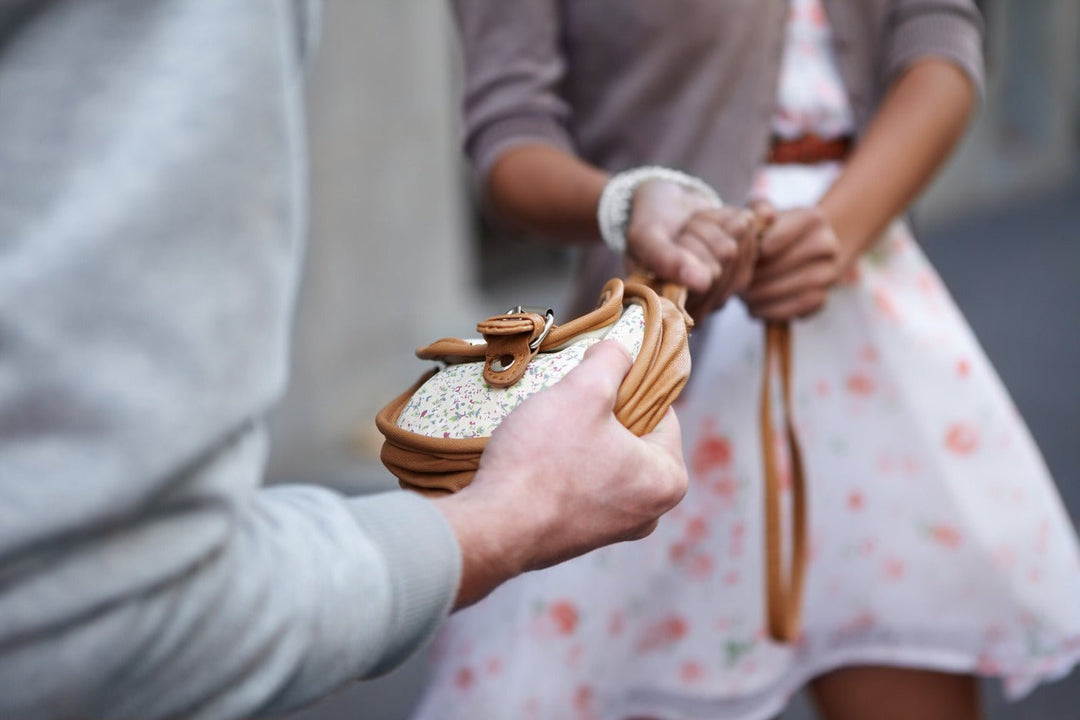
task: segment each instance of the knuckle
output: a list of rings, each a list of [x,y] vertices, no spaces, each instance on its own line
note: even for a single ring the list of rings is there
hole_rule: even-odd
[[[744,231],[751,229],[755,221],[756,217],[755,212],[745,208],[738,211],[735,221],[739,230]]]
[[[828,223],[827,222],[824,212],[820,207],[815,206],[806,209],[806,215],[809,222],[816,227],[820,227]]]
[[[699,216],[695,215],[688,220],[683,226],[679,235],[684,235],[688,234],[693,235],[699,235],[705,226],[705,224]]]
[[[827,231],[822,233],[823,237],[823,242],[826,248],[834,255],[838,254],[840,249],[840,242],[838,236],[829,228]]]
[[[826,288],[830,286],[835,275],[833,268],[832,263],[821,263],[815,269],[812,278],[812,283],[819,288]]]
[[[730,236],[723,234],[718,237],[716,244],[716,253],[719,260],[726,262],[730,262],[735,260],[739,255],[739,245]]]

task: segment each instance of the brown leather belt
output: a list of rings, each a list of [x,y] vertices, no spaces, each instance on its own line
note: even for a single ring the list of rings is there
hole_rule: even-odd
[[[772,138],[767,157],[767,164],[814,164],[820,162],[842,160],[849,154],[854,144],[852,136],[828,139],[812,133],[792,139]]]

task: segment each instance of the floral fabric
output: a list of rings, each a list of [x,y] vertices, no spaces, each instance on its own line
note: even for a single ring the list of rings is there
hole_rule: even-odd
[[[846,99],[838,68],[831,58],[832,30],[820,0],[791,0],[777,92],[777,103],[771,121],[774,134],[787,139],[796,138],[811,129],[819,135],[829,138],[844,136],[853,132],[855,125],[852,109]]]
[[[402,410],[396,424],[405,430],[430,437],[459,438],[489,437],[506,416],[529,396],[557,382],[580,362],[587,348],[604,338],[619,341],[636,360],[644,338],[644,313],[639,305],[631,304],[607,333],[584,338],[559,351],[539,353],[533,358],[521,379],[509,388],[491,388],[483,378],[483,362],[475,362],[452,365],[440,371],[420,387]]]

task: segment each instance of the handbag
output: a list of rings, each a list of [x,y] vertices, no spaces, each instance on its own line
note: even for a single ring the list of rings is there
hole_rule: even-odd
[[[652,431],[686,384],[690,371],[688,332],[693,323],[685,309],[686,289],[678,285],[661,283],[637,273],[625,281],[616,278],[605,283],[596,310],[562,324],[555,324],[553,311],[518,307],[480,322],[476,327],[483,340],[444,338],[417,350],[417,357],[442,363],[378,412],[375,423],[385,439],[379,458],[405,488],[428,494],[443,494],[457,491],[470,483],[492,431],[517,405],[536,392],[553,385],[579,363],[587,347],[605,338],[621,342],[634,359],[617,392],[614,413],[623,425],[640,437]]]
[[[516,307],[477,324],[482,339],[443,338],[416,350],[417,357],[442,363],[379,411],[375,423],[385,438],[379,458],[404,488],[430,495],[451,494],[469,485],[493,429],[528,396],[556,383],[580,361],[587,347],[605,338],[621,342],[635,360],[618,390],[614,411],[618,420],[639,437],[653,430],[688,381],[691,364],[687,337],[693,322],[685,309],[687,293],[683,286],[662,283],[636,273],[625,281],[615,278],[605,284],[595,311],[558,325],[551,310]],[[765,324],[765,364],[761,394],[760,428],[764,470],[766,623],[769,636],[778,642],[794,642],[798,635],[807,556],[806,494],[802,459],[791,415],[791,332],[788,323]],[[773,412],[774,374],[779,376],[779,399],[783,417],[783,442],[789,459],[792,497],[788,562],[784,562],[784,528],[781,497],[782,485]]]

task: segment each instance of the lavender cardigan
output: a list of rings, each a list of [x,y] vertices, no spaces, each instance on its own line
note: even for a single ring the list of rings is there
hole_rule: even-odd
[[[553,143],[610,172],[652,163],[684,169],[707,180],[726,199],[737,203],[746,197],[754,170],[763,159],[768,143],[788,6],[787,0],[666,0],[592,0],[583,3],[564,0],[454,0],[465,54],[465,147],[483,181],[498,155],[514,145],[535,141]],[[981,18],[972,0],[824,0],[833,29],[838,64],[851,101],[859,131],[864,130],[886,89],[902,70],[920,57],[935,56],[954,62],[982,89]]]

